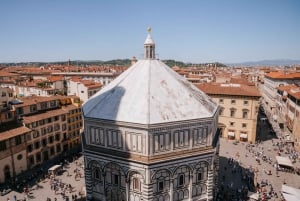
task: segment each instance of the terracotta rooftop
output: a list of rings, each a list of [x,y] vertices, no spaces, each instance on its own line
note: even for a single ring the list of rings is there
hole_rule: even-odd
[[[56,95],[56,96],[45,97],[39,96],[32,96],[19,99],[23,101],[23,103],[21,104],[14,105],[15,108],[23,107],[25,106],[32,105],[37,103],[49,101],[54,100],[59,100],[67,98],[68,97]]]
[[[300,74],[299,72],[285,73],[281,71],[274,71],[276,72],[271,72],[265,75],[265,77],[267,77],[275,79],[300,79]]]
[[[286,85],[277,87],[278,90],[283,91],[290,91],[288,90],[298,88],[296,85],[292,84],[290,85]]]
[[[39,120],[48,118],[53,117],[58,115],[67,114],[68,112],[68,111],[60,109],[56,109],[58,110],[53,110],[38,114],[37,114],[30,116],[26,116],[22,117],[25,124],[34,122],[39,121]]]
[[[31,131],[32,130],[24,126],[21,127],[17,128],[2,132],[0,132],[0,141],[1,141],[17,136]]]
[[[71,110],[79,108],[78,107],[72,104],[64,106],[61,108],[61,109],[68,112]]]
[[[196,84],[197,87],[204,92],[209,95],[224,95],[243,96],[249,96],[260,97],[261,95],[255,86],[251,86],[240,84],[228,84],[210,83],[206,83],[204,84]]]
[[[7,77],[16,76],[20,76],[18,74],[6,72],[4,71],[0,71],[0,77]]]
[[[63,76],[49,76],[51,77],[47,77],[48,81],[53,82],[58,81],[62,81],[64,79]]]

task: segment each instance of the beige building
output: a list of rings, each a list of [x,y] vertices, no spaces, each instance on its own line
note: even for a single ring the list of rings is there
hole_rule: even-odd
[[[9,111],[12,115],[12,119],[1,124],[0,133],[0,182],[2,182],[17,175],[21,172],[43,163],[59,155],[63,156],[71,151],[77,151],[80,147],[80,138],[81,130],[83,125],[81,115],[81,102],[79,98],[75,96],[68,97],[66,96],[60,96],[44,97],[34,96],[17,100],[17,99],[10,101],[10,105],[11,109]]]
[[[277,96],[276,98],[278,106],[277,109],[282,109],[276,113],[276,122],[281,126],[284,131],[286,140],[291,140],[297,144],[295,145],[299,145],[300,137],[300,87],[299,87],[295,85],[284,85],[286,86],[281,86],[277,87]]]
[[[220,105],[219,126],[222,130],[222,138],[234,139],[244,141],[248,141],[252,143],[256,142],[257,119],[259,104],[260,92],[253,86],[238,84],[221,84],[214,83],[210,84],[197,85],[199,89],[208,94],[214,101]]]
[[[17,175],[23,171],[27,170],[27,164],[26,141],[26,136],[30,136],[31,130],[25,127],[21,127],[13,129],[3,132],[0,132],[0,183],[6,182]]]

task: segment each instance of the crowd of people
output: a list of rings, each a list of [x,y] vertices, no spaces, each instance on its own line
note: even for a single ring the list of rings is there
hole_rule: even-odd
[[[275,156],[278,155],[289,157],[295,164],[299,159],[299,153],[293,148],[292,144],[288,143],[281,139],[273,139],[268,145],[263,142],[259,142],[255,144],[241,143],[239,144],[243,144],[244,150],[238,149],[234,152],[228,153],[227,150],[228,157],[223,157],[223,162],[220,167],[219,187],[217,193],[217,200],[222,200],[243,201],[249,200],[248,192],[257,193],[259,200],[274,200],[279,201],[284,199],[281,193],[281,189],[278,188],[278,182],[276,182],[277,188],[275,190],[273,183],[276,179],[282,181],[282,184],[289,182],[284,180],[283,174],[291,174],[298,173],[296,168],[284,168],[280,166],[276,160]],[[231,144],[232,140],[225,143]],[[234,149],[235,145],[232,145]],[[283,171],[285,173],[279,173]]]

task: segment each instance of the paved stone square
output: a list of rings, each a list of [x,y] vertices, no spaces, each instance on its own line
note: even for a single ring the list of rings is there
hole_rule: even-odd
[[[54,201],[56,197],[56,201],[68,201],[66,200],[72,201],[72,195],[77,196],[77,200],[85,200],[85,184],[83,160],[83,156],[80,156],[79,158],[63,168],[63,173],[60,175],[54,177],[57,182],[58,186],[63,186],[61,183],[65,184],[63,189],[67,189],[65,191],[65,197],[61,193],[63,192],[62,188],[58,187],[56,193],[51,186],[51,182],[54,187],[54,179],[50,179],[48,178],[44,180],[39,182],[35,185],[30,188],[28,195],[14,191],[13,191],[8,194],[4,196],[0,196],[0,201],[7,201],[7,197],[12,201],[14,201],[14,196],[15,194],[18,200],[22,200],[27,199],[25,200],[40,201],[47,201],[47,197]],[[70,184],[72,186],[72,190],[70,192],[70,188],[66,186]],[[76,176],[75,170],[77,170],[77,176],[75,180],[75,174]],[[78,195],[81,194],[82,196]]]
[[[246,188],[252,191],[260,190],[267,193],[272,190],[277,193],[278,197],[274,196],[270,196],[270,200],[280,200],[282,183],[295,188],[300,188],[300,175],[293,172],[277,171],[274,165],[276,162],[275,156],[280,154],[282,156],[289,156],[292,154],[287,151],[292,146],[288,145],[284,145],[282,152],[279,152],[278,146],[276,144],[282,141],[279,139],[273,139],[267,140],[256,145],[250,146],[250,144],[245,142],[234,143],[235,141],[224,139],[220,139],[221,146],[220,147],[220,163],[219,180],[220,200],[246,200],[243,191]],[[299,157],[294,164],[294,167],[300,167]],[[260,188],[256,188],[258,183]]]

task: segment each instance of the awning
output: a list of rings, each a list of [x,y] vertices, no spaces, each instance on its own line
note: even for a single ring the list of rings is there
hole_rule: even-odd
[[[293,169],[293,165],[290,159],[287,157],[276,156],[277,163],[280,165],[287,166],[288,167],[292,167]]]
[[[299,189],[284,185],[282,185],[282,194],[286,201],[299,201],[300,199],[300,191]]]
[[[259,193],[251,192],[249,191],[247,196],[251,199],[255,200],[259,200]]]
[[[247,139],[248,137],[248,135],[243,133],[244,134],[240,134],[240,138],[242,138]]]
[[[228,132],[228,136],[234,137],[235,135],[235,133],[233,132]]]

